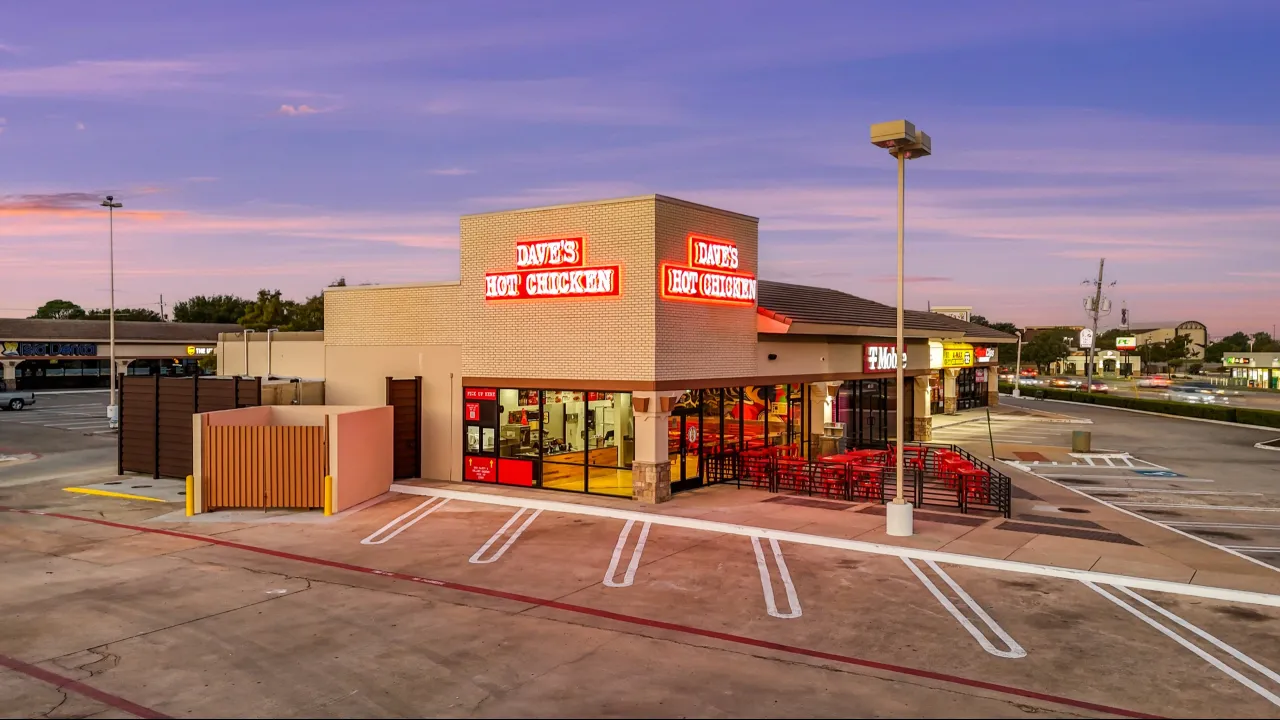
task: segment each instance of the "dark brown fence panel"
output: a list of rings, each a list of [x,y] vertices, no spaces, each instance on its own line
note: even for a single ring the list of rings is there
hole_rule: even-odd
[[[154,376],[121,376],[119,385],[121,394],[120,425],[118,436],[119,472],[137,472],[159,477],[183,478],[193,471],[193,414],[259,405],[261,396],[261,378],[217,377],[166,377]]]
[[[396,479],[421,477],[420,457],[422,380],[420,376],[409,379],[400,379],[386,378],[386,404],[393,407],[393,475]]]
[[[120,409],[120,425],[118,431],[119,455],[119,470],[126,472],[134,472],[154,475],[156,471],[156,398],[159,377],[123,375],[119,377]]]

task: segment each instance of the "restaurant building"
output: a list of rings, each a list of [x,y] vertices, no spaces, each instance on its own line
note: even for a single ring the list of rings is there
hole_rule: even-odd
[[[397,404],[397,476],[494,483],[623,496],[653,503],[708,481],[708,457],[776,444],[809,458],[857,447],[885,447],[895,436],[894,308],[834,290],[758,279],[758,218],[657,195],[630,198],[465,216],[461,219],[460,278],[455,282],[326,288],[325,332],[308,344],[321,353],[327,403],[345,405]],[[975,326],[926,312],[906,313],[905,439],[930,439],[929,339],[961,342]],[[272,359],[275,374],[296,374],[288,361]],[[290,352],[302,359],[302,344],[293,344]],[[222,338],[229,348],[243,335]],[[313,357],[306,373],[317,373]]]
[[[64,320],[0,318],[0,366],[6,386],[23,390],[46,390],[108,387],[110,375],[110,323],[106,320]],[[198,360],[214,351],[218,335],[239,328],[235,325],[190,323],[116,321],[116,373],[183,375],[198,373]]]
[[[1253,388],[1270,389],[1280,389],[1280,353],[1272,352],[1236,352],[1223,355],[1223,369],[1229,372],[1231,384]]]

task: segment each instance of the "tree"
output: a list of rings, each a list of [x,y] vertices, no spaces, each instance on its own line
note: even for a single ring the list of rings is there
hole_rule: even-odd
[[[1243,352],[1248,350],[1250,337],[1243,332],[1236,332],[1216,342],[1209,344],[1205,351],[1205,362],[1212,363],[1221,363],[1225,353]]]
[[[246,311],[249,301],[233,295],[216,295],[214,296],[195,296],[174,305],[173,310],[174,320],[178,322],[203,323],[223,323],[228,324],[237,323]]]
[[[1075,331],[1071,328],[1061,327],[1038,331],[1022,346],[1022,357],[1025,362],[1034,363],[1040,371],[1044,371],[1051,365],[1067,357],[1070,351],[1069,341],[1063,338],[1075,337]]]
[[[86,315],[85,311],[78,305],[72,302],[60,299],[54,299],[43,304],[30,319],[84,319]]]
[[[258,291],[256,300],[249,303],[239,320],[239,324],[245,328],[257,331],[264,331],[270,328],[279,328],[288,324],[291,315],[295,313],[298,306],[295,302],[282,299],[282,292],[278,290],[269,290],[263,289]]]
[[[1252,352],[1280,352],[1280,343],[1273,339],[1270,333],[1264,332],[1257,332],[1252,337],[1253,341]]]
[[[324,296],[323,292],[315,296],[310,297],[303,303],[297,304],[287,323],[282,329],[289,331],[313,331],[324,330]],[[346,282],[344,276],[330,283],[329,287],[346,287]]]
[[[163,318],[158,312],[145,308],[116,308],[114,318],[118,321],[151,322],[163,322]],[[86,312],[86,319],[103,320],[109,320],[111,314],[109,309],[92,309]]]

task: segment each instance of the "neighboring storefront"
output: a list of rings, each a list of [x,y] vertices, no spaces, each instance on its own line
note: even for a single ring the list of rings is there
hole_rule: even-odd
[[[390,402],[400,387],[417,394],[412,429],[397,430],[398,442],[414,442],[422,477],[628,496],[652,503],[707,481],[707,459],[762,446],[783,446],[808,459],[857,447],[885,447],[894,439],[896,423],[894,308],[833,290],[757,279],[757,218],[651,194],[641,197],[462,217],[459,282],[327,288],[322,361],[306,360],[324,373],[328,403],[362,405]],[[928,339],[953,341],[966,336],[949,318],[922,312],[907,313],[903,439],[930,439]],[[265,359],[277,374],[292,374],[312,343],[297,344],[288,363],[271,351]],[[228,357],[242,336],[223,336]]]
[[[932,312],[946,317],[953,329],[962,333],[965,342],[930,339],[930,372],[928,380],[932,415],[953,414],[959,411],[989,406],[998,402],[998,373],[999,361],[996,343],[1016,342],[1016,337],[987,327],[968,322],[959,316],[972,309],[965,307],[934,307]]]
[[[1270,352],[1246,352],[1226,354],[1223,358],[1223,367],[1230,373],[1231,383],[1253,388],[1280,389],[1280,353]]]
[[[110,322],[102,320],[57,320],[0,318],[0,369],[7,386],[25,390],[47,390],[109,387],[110,373]],[[214,351],[218,334],[237,327],[233,325],[214,324],[117,321],[115,351],[118,373],[137,374],[187,375],[199,373],[199,359]]]

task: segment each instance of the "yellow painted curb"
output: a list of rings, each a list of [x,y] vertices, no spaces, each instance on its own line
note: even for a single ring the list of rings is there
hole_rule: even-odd
[[[73,488],[64,488],[64,491],[75,493],[108,497],[136,500],[150,501],[163,503],[167,501],[161,499],[132,494],[122,493],[89,488],[71,487]]]

